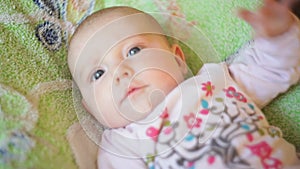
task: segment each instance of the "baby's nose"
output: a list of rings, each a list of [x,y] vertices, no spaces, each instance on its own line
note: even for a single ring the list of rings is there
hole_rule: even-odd
[[[119,83],[123,80],[130,80],[131,76],[132,78],[133,72],[132,68],[131,68],[127,66],[122,66],[120,67],[119,67],[114,76],[114,79],[117,84]]]

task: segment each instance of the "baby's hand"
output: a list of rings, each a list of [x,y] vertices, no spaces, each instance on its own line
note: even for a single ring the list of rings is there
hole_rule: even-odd
[[[256,11],[252,12],[248,10],[244,9],[240,9],[238,15],[241,18],[251,25],[255,32],[256,36],[265,37],[273,37],[281,34],[285,32],[290,28],[294,21],[294,19],[290,12],[289,13],[288,7],[283,5],[279,3],[274,0],[264,0],[262,7]]]

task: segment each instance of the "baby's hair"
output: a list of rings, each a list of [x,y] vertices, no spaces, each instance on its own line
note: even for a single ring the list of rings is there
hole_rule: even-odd
[[[73,38],[80,32],[85,29],[89,29],[89,27],[91,24],[92,23],[101,20],[102,23],[104,24],[110,21],[112,17],[119,17],[133,14],[138,13],[145,13],[141,11],[136,9],[124,6],[114,6],[116,7],[111,7],[102,9],[95,12],[85,18],[78,26],[72,36],[71,39],[70,43],[71,43]]]

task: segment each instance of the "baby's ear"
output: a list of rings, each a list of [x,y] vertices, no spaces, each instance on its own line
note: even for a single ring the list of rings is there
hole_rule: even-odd
[[[174,54],[181,59],[181,61],[185,63],[186,61],[185,60],[185,56],[181,48],[178,44],[173,44],[171,48],[173,54]]]
[[[171,48],[172,52],[176,57],[176,60],[179,66],[182,70],[182,73],[185,75],[187,72],[187,67],[184,53],[180,46],[177,44],[173,44]]]

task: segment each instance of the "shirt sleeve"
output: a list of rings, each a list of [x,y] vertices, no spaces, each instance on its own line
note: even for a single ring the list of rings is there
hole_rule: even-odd
[[[132,158],[121,157],[100,149],[98,154],[97,163],[98,169],[118,169],[122,168],[139,169],[145,169],[147,168],[145,163],[140,159],[136,159]]]
[[[300,73],[300,39],[299,22],[297,22],[286,32],[278,36],[270,38],[260,38],[256,39],[251,43],[249,48],[245,49],[242,56],[235,60],[228,66],[230,74],[236,82],[253,100],[257,105],[261,108],[267,104],[279,94],[287,91],[290,86],[297,83],[299,81]]]

